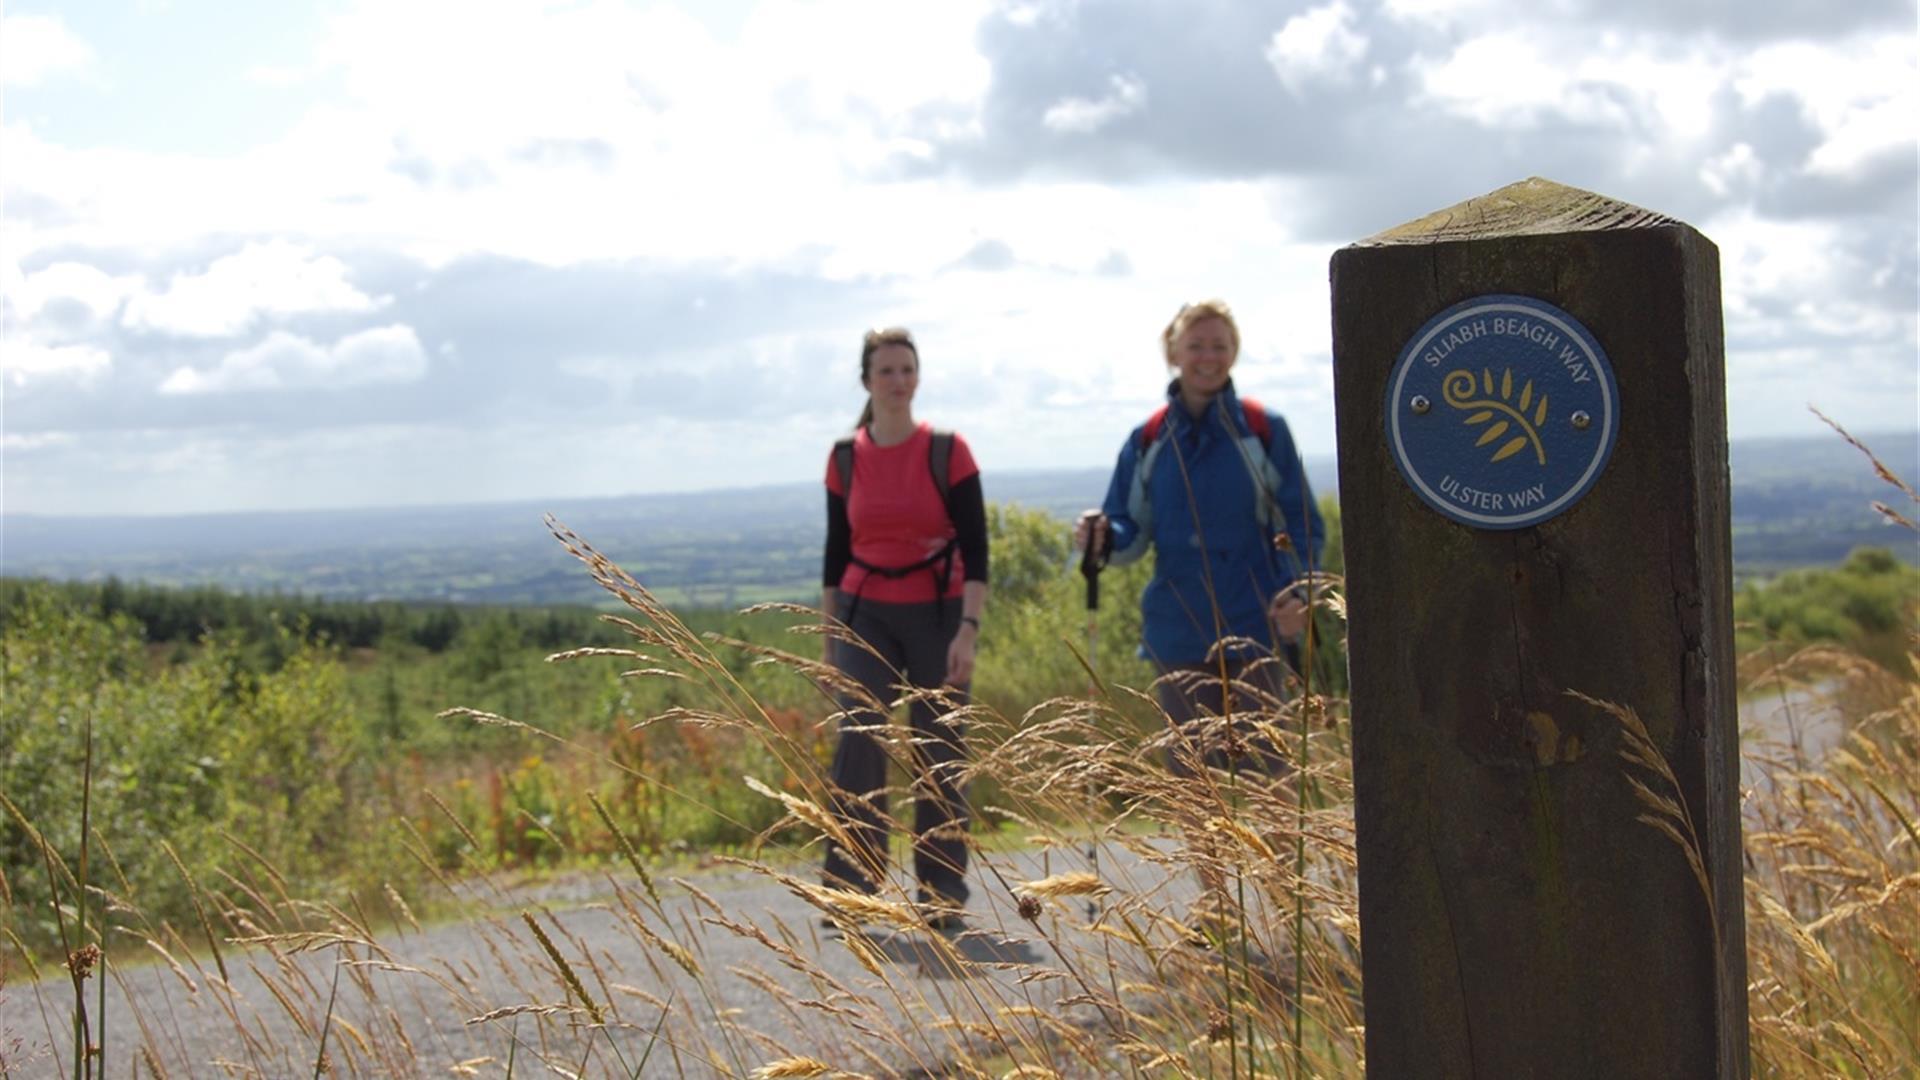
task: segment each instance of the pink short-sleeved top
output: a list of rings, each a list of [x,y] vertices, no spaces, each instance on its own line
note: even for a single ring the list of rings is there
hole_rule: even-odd
[[[855,435],[852,494],[847,500],[853,557],[878,567],[904,567],[937,553],[956,533],[928,469],[932,425],[922,422],[907,440],[886,448],[875,444],[864,426]],[[869,600],[900,603],[925,602],[937,599],[933,587],[934,571],[924,569],[896,579],[873,574],[851,561],[838,584],[841,591]],[[955,433],[949,463],[949,489],[979,472],[965,439]],[[961,596],[965,567],[956,548],[944,596]],[[830,454],[825,482],[830,492],[845,496]]]

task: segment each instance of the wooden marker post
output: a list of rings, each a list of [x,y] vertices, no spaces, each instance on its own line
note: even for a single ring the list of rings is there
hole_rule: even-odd
[[[1532,178],[1340,249],[1331,261],[1341,502],[1348,582],[1357,827],[1368,1075],[1391,1078],[1734,1078],[1749,1074],[1722,328],[1717,248],[1689,225],[1587,192]],[[1635,710],[1674,780],[1622,760],[1623,722],[1569,691]],[[1654,815],[1629,780],[1682,804],[1702,866],[1697,874],[1682,844],[1640,818]]]

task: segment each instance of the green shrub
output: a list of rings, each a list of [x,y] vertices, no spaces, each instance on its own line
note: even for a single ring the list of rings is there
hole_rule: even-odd
[[[212,637],[180,665],[149,662],[137,625],[125,615],[103,617],[51,589],[27,594],[0,635],[0,789],[18,810],[0,817],[0,864],[26,922],[21,937],[43,946],[57,940],[46,859],[21,819],[31,822],[58,857],[78,872],[83,778],[90,769],[91,880],[160,919],[190,916],[194,898],[165,850],[170,847],[206,889],[272,891],[288,885],[335,896],[405,876],[405,865],[389,850],[382,806],[373,796],[372,763],[356,756],[344,670],[331,652],[281,629],[283,658],[273,670],[261,671],[235,636]]]
[[[1843,646],[1906,678],[1916,676],[1908,660],[1909,638],[1920,615],[1920,569],[1903,564],[1884,548],[1859,548],[1837,567],[1792,571],[1765,583],[1747,583],[1734,596],[1734,614],[1743,653],[1773,643],[1789,648],[1825,643]]]

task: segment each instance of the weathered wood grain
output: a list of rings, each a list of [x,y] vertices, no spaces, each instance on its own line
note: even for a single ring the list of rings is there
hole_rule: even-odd
[[[1331,260],[1338,434],[1353,673],[1354,751],[1369,1075],[1380,1077],[1746,1077],[1748,1068],[1733,659],[1723,351],[1717,249],[1685,223],[1535,178],[1345,247]],[[1487,293],[1523,294],[1555,304],[1586,325],[1609,355],[1618,383],[1621,427],[1610,463],[1586,497],[1558,517],[1519,531],[1476,530],[1433,513],[1398,474],[1388,449],[1382,399],[1398,351],[1427,319],[1455,302]],[[1635,709],[1673,770],[1697,829],[1713,896],[1710,905],[1678,844],[1639,819],[1616,721],[1569,691]]]
[[[1384,231],[1352,246],[1422,245],[1454,240],[1469,240],[1578,232],[1670,227],[1683,224],[1668,216],[1537,177],[1524,180]]]

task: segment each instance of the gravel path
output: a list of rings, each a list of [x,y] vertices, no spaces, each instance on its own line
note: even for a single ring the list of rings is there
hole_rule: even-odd
[[[821,925],[821,912],[783,884],[744,869],[725,869],[660,884],[657,911],[635,880],[582,877],[507,892],[482,883],[465,886],[492,913],[457,923],[383,931],[376,942],[291,938],[222,948],[229,984],[206,955],[113,970],[107,991],[106,1075],[311,1077],[330,995],[335,1003],[326,1042],[331,1076],[506,1076],[528,1076],[743,1076],[776,1059],[801,1054],[872,1076],[940,1075],[962,1046],[990,1055],[997,1040],[1044,1044],[1076,1036],[1116,1042],[1117,1028],[1089,998],[1123,996],[1122,984],[1155,977],[1112,962],[1112,938],[1087,930],[1085,898],[1052,899],[1034,922],[1019,917],[1009,885],[1088,866],[1085,851],[990,856],[975,865],[967,933],[939,938],[925,930],[873,931],[849,941]],[[0,985],[0,1060],[18,1077],[70,1075],[72,989],[64,978]],[[1139,925],[1153,922],[1148,910],[1180,912],[1193,889],[1138,852],[1107,844],[1098,852],[1100,875],[1128,895],[1103,915],[1129,911]],[[522,916],[530,912],[581,984],[571,991]],[[685,946],[700,977],[692,977],[636,924]],[[594,1027],[579,997],[582,988],[605,1022]]]
[[[1771,788],[1771,777],[1761,758],[1803,768],[1819,762],[1845,739],[1848,732],[1847,708],[1836,699],[1842,685],[1837,681],[1825,681],[1812,686],[1758,693],[1739,703],[1738,721],[1743,740],[1742,783],[1763,789]]]

